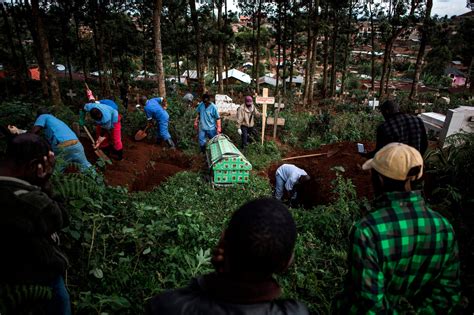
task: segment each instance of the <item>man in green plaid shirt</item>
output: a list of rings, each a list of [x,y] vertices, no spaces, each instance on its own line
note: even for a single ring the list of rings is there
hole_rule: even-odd
[[[457,245],[451,224],[440,214],[429,209],[426,205],[420,191],[411,191],[410,182],[421,177],[423,162],[421,155],[416,149],[400,143],[391,143],[380,150],[373,159],[367,161],[362,168],[376,172],[374,185],[379,185],[384,193],[375,200],[375,210],[355,224],[352,231],[352,248],[350,258],[350,267],[344,301],[339,301],[340,313],[357,314],[402,314],[411,309],[418,314],[455,314],[460,300],[460,283],[459,276],[460,270]]]

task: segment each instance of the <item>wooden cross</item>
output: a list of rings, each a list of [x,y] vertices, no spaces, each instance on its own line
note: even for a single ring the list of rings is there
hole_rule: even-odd
[[[300,98],[302,94],[301,89],[298,89],[295,94],[299,100],[299,98]]]
[[[77,94],[72,91],[72,89],[69,89],[68,93],[66,95],[72,99],[70,100],[74,99],[72,98],[75,97]]]
[[[263,146],[265,130],[266,125],[267,107],[268,104],[274,104],[275,102],[275,98],[273,97],[268,97],[268,88],[263,88],[262,95],[262,97],[260,97],[256,96],[256,103],[259,104],[263,104],[262,111],[262,124],[261,139],[261,143]]]

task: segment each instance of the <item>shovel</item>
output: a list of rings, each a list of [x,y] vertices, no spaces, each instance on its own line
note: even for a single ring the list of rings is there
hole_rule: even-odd
[[[100,158],[106,161],[111,164],[112,163],[110,159],[102,150],[98,149],[94,149],[95,154]],[[95,142],[92,136],[86,126],[84,126],[84,128],[87,134],[91,141],[93,146]]]
[[[321,153],[305,155],[290,157],[282,159],[282,161],[286,161],[296,159],[298,159],[312,157],[324,156],[331,157],[333,156],[341,150],[339,147],[338,149],[334,149],[329,151],[325,153]]]
[[[136,141],[140,141],[146,138],[148,134],[145,132],[148,130],[149,126],[148,124],[144,129],[145,130],[140,130],[135,134],[134,138]]]

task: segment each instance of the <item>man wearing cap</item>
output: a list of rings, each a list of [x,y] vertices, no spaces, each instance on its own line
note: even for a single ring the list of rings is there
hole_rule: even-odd
[[[255,126],[254,118],[255,116],[260,117],[261,115],[260,113],[254,105],[253,100],[251,96],[246,96],[244,104],[241,104],[237,111],[237,122],[238,132],[241,136],[241,146],[243,150],[248,143],[249,137],[249,133],[251,136],[254,132],[254,124]]]
[[[459,314],[457,310],[460,300],[460,269],[457,244],[452,226],[442,215],[428,208],[420,192],[411,190],[411,182],[422,176],[423,160],[421,154],[411,146],[399,143],[391,143],[380,149],[373,159],[368,160],[363,166],[364,170],[372,169],[374,185],[378,185],[384,193],[376,199],[373,210],[354,225],[351,233],[352,247],[349,256],[350,263],[345,292],[338,301],[339,313],[346,314],[403,314],[410,306],[415,314]]]
[[[169,121],[169,115],[167,111],[167,103],[166,99],[162,97],[158,97],[148,100],[146,96],[140,97],[140,103],[143,107],[144,104],[144,109],[148,122],[148,127],[151,127],[153,119],[157,124],[157,143],[159,144],[163,139],[169,147],[174,149],[175,145],[172,139],[168,129]]]
[[[202,102],[198,106],[196,110],[197,116],[194,122],[194,128],[198,131],[199,143],[201,152],[205,153],[207,139],[211,139],[216,135],[221,133],[221,119],[218,112],[216,105],[210,101],[210,97],[208,94],[204,94],[202,98]]]

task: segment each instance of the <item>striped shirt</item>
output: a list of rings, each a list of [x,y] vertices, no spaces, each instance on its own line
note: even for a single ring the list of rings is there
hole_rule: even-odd
[[[351,304],[346,306],[350,314],[403,314],[403,304],[409,303],[420,314],[450,314],[460,301],[460,269],[457,244],[452,226],[443,216],[427,207],[419,191],[393,192],[384,194],[377,200],[375,210],[355,224],[352,231],[353,240],[348,283],[350,287],[346,290]]]

